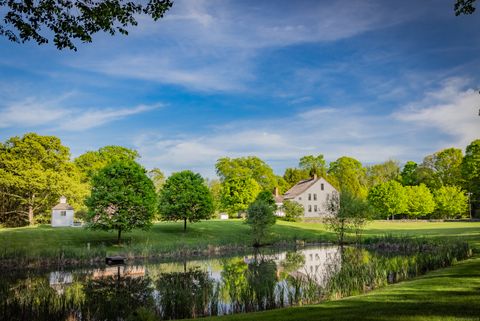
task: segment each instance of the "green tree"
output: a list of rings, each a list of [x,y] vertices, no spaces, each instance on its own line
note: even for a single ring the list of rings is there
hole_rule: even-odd
[[[326,174],[327,169],[326,168],[326,163],[323,155],[321,153],[317,156],[310,155],[304,156],[300,159],[299,164],[300,169],[301,169],[309,173],[310,178],[314,175],[321,176],[319,177],[324,177]]]
[[[123,231],[127,232],[135,228],[147,229],[151,226],[156,204],[156,197],[154,185],[147,175],[145,169],[135,162],[123,160],[111,163],[99,171],[92,179],[92,189],[91,194],[85,202],[88,208],[88,217],[89,227],[93,229],[106,230],[118,230],[117,242],[120,243],[121,233]]]
[[[462,171],[462,175],[464,179],[466,188],[467,188],[468,192],[472,193],[470,198],[474,212],[476,209],[480,208],[480,138],[470,143],[466,148],[465,155],[462,161],[461,169]]]
[[[165,176],[163,172],[158,168],[154,168],[150,170],[149,169],[148,174],[149,178],[151,179],[155,187],[157,194],[160,192],[163,187],[163,186],[165,183]]]
[[[140,157],[137,151],[120,146],[111,145],[100,148],[98,151],[88,151],[75,159],[74,162],[75,164],[85,176],[85,180],[88,181],[100,170],[109,164],[118,161],[134,161]]]
[[[288,186],[287,190],[299,182],[299,181],[304,180],[310,178],[309,172],[306,170],[295,168],[287,168],[284,173],[283,177],[286,182],[287,182]]]
[[[304,209],[302,205],[294,201],[286,200],[283,203],[283,211],[285,215],[283,219],[287,221],[296,221],[301,217],[304,215]]]
[[[475,4],[476,0],[456,0],[454,7],[455,14],[456,16],[463,15],[469,15],[474,13],[476,9]]]
[[[434,192],[435,204],[436,202],[435,216],[438,218],[454,218],[459,216],[463,216],[467,213],[468,205],[468,198],[465,194],[460,187],[454,186],[443,186]]]
[[[34,219],[37,215],[50,212],[52,206],[56,204],[60,196],[64,195],[68,198],[70,203],[78,209],[81,205],[88,192],[88,186],[80,182],[80,173],[70,161],[70,153],[68,148],[62,145],[60,139],[54,136],[43,136],[33,133],[28,133],[21,137],[12,137],[4,143],[0,143],[0,207],[2,221],[8,225],[22,225],[23,221],[28,221],[30,225],[34,224]]]
[[[260,193],[261,189],[260,185],[252,178],[232,178],[227,180],[222,183],[221,198],[221,208],[229,214],[235,214],[246,210],[250,204],[254,201],[258,194]]]
[[[426,156],[421,164],[417,169],[416,174],[418,178],[419,182],[426,184],[431,189],[436,189],[442,186],[460,186],[462,182],[461,166],[463,158],[462,151],[459,149],[453,148],[449,148],[437,152],[431,155]]]
[[[222,186],[221,182],[217,179],[208,180],[207,178],[206,183],[212,196],[214,205],[214,211],[216,212],[220,211],[221,207],[221,196]]]
[[[268,190],[272,191],[274,187],[278,186],[276,177],[269,165],[257,157],[253,156],[248,157],[234,158],[233,159],[226,157],[218,159],[218,160],[215,166],[217,174],[222,182],[222,183],[233,178],[252,178],[260,185],[263,190]]]
[[[78,40],[84,43],[92,42],[93,34],[102,31],[113,35],[117,33],[128,35],[127,27],[137,26],[137,20],[140,15],[147,15],[156,20],[160,19],[173,4],[172,0],[151,0],[147,2],[135,1],[111,0],[84,1],[76,0],[51,1],[47,0],[29,1],[12,1],[0,0],[0,7],[4,13],[3,24],[0,24],[0,35],[14,42],[25,42],[34,39],[39,45],[50,42],[47,37],[51,36],[55,45],[58,49],[67,48],[77,50],[74,41]]]
[[[387,162],[366,167],[366,177],[368,186],[372,187],[381,183],[387,182],[391,180],[396,180],[400,179],[400,169],[398,161],[392,160],[385,161]]]
[[[391,181],[374,186],[368,193],[368,200],[369,204],[373,207],[380,216],[387,218],[390,216],[393,220],[395,215],[403,214],[407,212],[408,208],[408,202],[407,195],[404,188],[401,184],[396,181]]]
[[[269,191],[261,191],[257,196],[255,200],[255,201],[259,201],[263,202],[267,204],[271,207],[273,212],[274,212],[278,209],[277,208],[273,193],[272,193]]]
[[[434,211],[435,207],[435,201],[433,195],[425,184],[421,184],[417,186],[406,186],[404,187],[407,197],[407,203],[408,205],[407,212],[409,216],[414,218],[426,216],[430,214]]]
[[[266,235],[269,227],[275,224],[276,219],[273,211],[271,205],[261,200],[253,202],[248,208],[247,211],[246,225],[247,223],[251,228],[254,246],[260,246]]]
[[[188,170],[185,170],[171,175],[167,180],[159,196],[159,211],[163,220],[175,221],[180,220],[184,220],[184,231],[186,231],[187,225],[187,221],[191,223],[199,221],[203,219],[210,219],[214,213],[214,205],[212,196],[201,175]]]
[[[411,161],[407,161],[402,170],[401,175],[401,181],[404,186],[410,186],[417,185],[418,183],[417,170],[418,166],[416,162]]]
[[[337,242],[341,245],[345,243],[345,236],[348,231],[353,230],[358,241],[360,240],[364,226],[370,218],[370,208],[366,201],[347,191],[339,193],[334,193],[329,196],[326,203],[325,208],[329,216],[324,219],[325,228],[337,234]]]
[[[334,162],[330,163],[328,173],[336,180],[341,191],[345,191],[351,194],[353,194],[359,197],[365,197],[367,193],[366,180],[366,170],[358,160],[349,157],[343,156],[338,159]]]

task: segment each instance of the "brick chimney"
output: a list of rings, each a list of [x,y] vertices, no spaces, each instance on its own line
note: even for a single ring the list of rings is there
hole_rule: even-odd
[[[317,180],[318,176],[317,178],[317,174],[314,174],[313,176],[313,180]]]
[[[274,187],[274,194],[277,198],[279,195],[279,191],[278,187]]]

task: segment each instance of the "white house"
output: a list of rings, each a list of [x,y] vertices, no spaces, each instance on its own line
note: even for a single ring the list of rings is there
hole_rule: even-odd
[[[315,174],[312,178],[300,181],[286,192],[283,197],[279,197],[277,192],[275,199],[277,206],[283,204],[283,201],[287,200],[294,201],[302,205],[304,209],[304,217],[309,218],[319,218],[326,217],[329,215],[325,208],[328,197],[334,193],[338,193],[336,189],[322,177],[318,178]],[[277,215],[282,216],[284,215],[282,211],[277,211]]]
[[[74,208],[66,202],[66,197],[60,197],[60,202],[56,206],[52,208],[52,216],[51,223],[52,227],[58,227],[73,226],[74,220]]]

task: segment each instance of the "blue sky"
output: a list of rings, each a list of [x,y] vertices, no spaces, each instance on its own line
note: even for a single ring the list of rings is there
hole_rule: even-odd
[[[288,167],[296,166],[301,155],[323,153],[329,162],[346,154],[368,164],[392,159],[421,161],[424,156],[446,147],[464,147],[472,140],[480,137],[480,94],[480,13],[470,16],[454,17],[452,0],[412,1],[260,1],[193,1],[177,1],[164,19],[157,22],[141,17],[137,28],[131,28],[129,36],[97,34],[92,44],[79,44],[77,52],[55,50],[54,45],[16,44],[0,38],[0,140],[32,131],[45,135],[57,135],[71,150],[73,156],[107,145],[121,145],[137,149],[142,157],[140,161],[148,168],[158,167],[168,173],[188,168],[213,178],[215,161],[222,156],[234,157],[256,155],[268,162],[279,175]]]

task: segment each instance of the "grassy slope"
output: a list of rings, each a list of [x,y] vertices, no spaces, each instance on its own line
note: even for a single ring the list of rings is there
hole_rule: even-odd
[[[335,301],[326,302],[318,305],[281,309],[264,312],[209,318],[202,320],[228,321],[239,320],[260,320],[264,321],[273,320],[279,321],[286,320],[304,321],[311,320],[428,320],[480,320],[480,256],[461,262],[453,267],[432,272],[422,277],[376,290],[366,294]]]
[[[181,249],[204,249],[209,246],[247,246],[251,244],[248,226],[237,220],[224,221],[214,220],[187,225],[187,233],[182,233],[182,223],[159,223],[154,225],[150,231],[144,231],[138,230],[124,234],[124,243],[121,247],[115,246],[116,232],[91,231],[80,228],[52,228],[48,226],[7,229],[0,229],[0,258],[11,257],[55,257],[62,251],[71,256],[87,257],[106,252],[111,253],[121,252],[135,254],[144,254],[173,251]],[[461,237],[469,240],[476,246],[480,247],[480,223],[456,222],[390,222],[378,221],[368,225],[365,233],[366,237],[388,234],[399,235],[407,235],[423,237]],[[292,241],[296,239],[301,239],[312,242],[325,242],[333,240],[333,235],[325,231],[322,224],[308,223],[289,223],[280,221],[273,229],[271,242]],[[91,251],[86,251],[87,243],[90,243]]]

